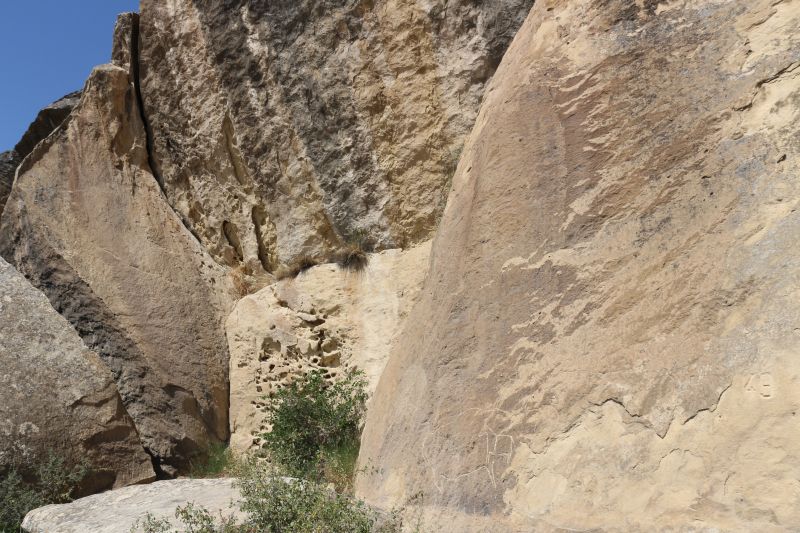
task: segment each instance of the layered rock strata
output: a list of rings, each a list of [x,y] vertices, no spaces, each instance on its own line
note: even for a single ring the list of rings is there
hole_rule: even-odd
[[[52,454],[71,464],[85,462],[89,468],[88,476],[83,482],[83,490],[94,491],[155,479],[150,459],[140,444],[133,422],[126,412],[109,370],[95,353],[87,348],[70,324],[53,309],[47,299],[5,261],[0,259],[0,416],[0,475],[10,466],[23,467],[37,461],[44,461]]]
[[[361,476],[357,492],[373,502],[391,507],[423,492],[430,520],[452,531],[792,531],[800,527],[800,511],[795,503],[800,466],[798,323],[800,157],[800,4],[786,1],[689,1],[545,0],[537,2],[494,78],[461,162],[433,250],[429,278],[377,388],[364,433],[361,462],[381,466]]]
[[[356,0],[259,2],[247,0],[229,2],[174,0],[143,0],[141,68],[144,110],[153,133],[153,157],[169,202],[218,262],[241,268],[245,275],[272,272],[305,253],[325,262],[336,248],[365,232],[377,249],[404,247],[429,239],[440,214],[464,138],[472,126],[485,85],[534,0],[502,0],[490,2],[393,0],[382,2]]]
[[[0,253],[47,295],[55,309],[69,320],[88,346],[97,353],[112,372],[126,410],[133,419],[142,442],[162,474],[172,474],[186,466],[186,458],[228,438],[228,406],[227,353],[222,322],[228,312],[229,284],[216,264],[181,223],[164,198],[149,162],[146,128],[142,120],[137,79],[138,15],[128,14],[120,17],[114,43],[114,64],[97,67],[88,79],[79,103],[67,120],[24,159],[0,223]]]
[[[420,291],[427,269],[430,244],[426,243],[409,250],[392,250],[370,255],[369,265],[362,271],[352,272],[333,264],[320,265],[303,272],[293,279],[283,280],[239,301],[227,321],[226,328],[230,353],[231,404],[230,408],[231,446],[238,453],[260,445],[260,435],[269,429],[262,410],[269,395],[282,385],[311,370],[323,370],[330,381],[342,377],[350,368],[364,371],[370,393],[374,390],[403,324]]]

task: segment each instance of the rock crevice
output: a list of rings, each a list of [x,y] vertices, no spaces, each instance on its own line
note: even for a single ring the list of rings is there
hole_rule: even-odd
[[[185,469],[191,456],[203,453],[211,443],[227,441],[228,380],[227,353],[222,324],[234,292],[224,273],[189,234],[166,202],[148,163],[147,140],[136,93],[134,69],[137,14],[125,14],[118,21],[113,50],[114,64],[96,67],[86,84],[79,103],[62,127],[38,145],[18,170],[18,176],[0,223],[0,253],[49,297],[53,306],[69,321],[111,370],[125,406],[160,474],[172,475]]]

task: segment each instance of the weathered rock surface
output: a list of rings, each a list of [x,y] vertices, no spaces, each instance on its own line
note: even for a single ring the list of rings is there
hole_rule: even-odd
[[[14,150],[19,156],[22,159],[32,152],[36,146],[62,124],[72,111],[79,103],[81,94],[80,91],[75,91],[63,97],[39,111],[36,117],[22,137],[19,142],[15,145]]]
[[[24,160],[0,223],[0,252],[43,292],[112,371],[125,407],[134,421],[145,448],[168,474],[183,466],[188,455],[228,436],[227,349],[222,322],[229,312],[226,298],[229,285],[212,259],[186,229],[167,203],[149,166],[145,129],[140,116],[134,65],[120,63],[136,51],[136,14],[122,15],[119,26],[132,31],[116,33],[114,56],[117,63],[96,68],[87,82],[80,102],[66,121]]]
[[[69,115],[80,99],[80,92],[74,92],[65,96],[41,110],[38,114],[14,149],[0,154],[0,215],[2,215],[3,208],[13,185],[16,169],[22,161],[35,147],[41,141],[56,129]]]
[[[129,533],[132,527],[149,512],[157,519],[168,518],[178,531],[183,531],[174,516],[176,508],[192,503],[206,508],[215,516],[242,516],[233,504],[240,499],[232,479],[179,479],[177,480],[159,481],[148,485],[128,487],[83,498],[68,504],[46,506],[29,512],[23,523],[23,528],[30,533]]]
[[[331,380],[342,376],[347,369],[357,368],[366,374],[371,393],[374,389],[407,315],[418,295],[427,272],[430,244],[426,243],[409,250],[391,250],[371,255],[367,268],[361,272],[346,271],[331,263],[312,268],[293,279],[283,280],[239,301],[228,319],[226,326],[230,355],[231,404],[230,408],[231,448],[242,453],[260,442],[258,435],[268,429],[261,409],[265,397],[287,381],[312,369],[324,369]]]
[[[258,2],[246,0],[229,1],[143,0],[141,73],[145,113],[153,133],[153,154],[168,200],[217,261],[242,268],[245,274],[269,272],[305,253],[327,260],[331,251],[360,232],[368,234],[378,249],[402,247],[429,239],[440,214],[464,138],[472,127],[485,85],[534,0],[499,0],[490,2],[393,0],[382,2],[355,0]]]
[[[15,151],[11,150],[6,152],[0,153],[0,215],[1,215],[7,199],[12,187],[17,166],[19,165],[20,159],[18,155]]]
[[[377,388],[363,438],[362,459],[381,468],[360,478],[358,492],[372,502],[391,506],[422,490],[433,521],[456,531],[792,531],[800,528],[797,494],[800,475],[800,362],[798,358],[800,199],[800,3],[788,1],[715,1],[544,0],[537,2],[494,78],[461,162],[434,247],[428,281]]]
[[[110,372],[97,355],[87,348],[70,324],[53,309],[47,299],[6,262],[0,258],[0,396],[0,471],[10,465],[28,465],[34,460],[41,460],[54,453],[68,462],[77,463],[85,460],[92,468],[86,483],[86,490],[103,490],[111,487],[151,480],[155,477],[149,457],[141,446],[132,421],[125,411]]]

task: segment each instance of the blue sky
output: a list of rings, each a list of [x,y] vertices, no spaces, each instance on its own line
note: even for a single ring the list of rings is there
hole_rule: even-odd
[[[138,10],[138,0],[1,0],[0,8],[0,152],[12,148],[42,107],[70,92],[81,88],[93,66],[108,62],[110,58],[114,22],[118,13]]]

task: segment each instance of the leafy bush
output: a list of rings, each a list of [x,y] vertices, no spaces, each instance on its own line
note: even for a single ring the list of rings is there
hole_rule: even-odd
[[[238,507],[247,514],[247,518],[240,523],[228,518],[215,519],[208,510],[190,504],[177,510],[175,516],[182,525],[184,530],[193,533],[400,533],[402,524],[398,514],[382,514],[372,509],[362,502],[337,493],[321,484],[310,481],[282,477],[273,465],[251,458],[239,467],[237,483],[243,498]],[[170,533],[176,530],[168,520],[147,515],[132,529],[132,533]]]
[[[315,480],[323,479],[326,469],[330,471],[343,467],[349,468],[351,472],[340,472],[336,477],[352,477],[360,442],[361,427],[367,398],[366,383],[361,372],[349,372],[343,380],[330,384],[325,380],[323,371],[311,372],[278,390],[266,405],[265,410],[272,428],[270,432],[263,435],[263,447],[272,461],[293,477]]]
[[[20,531],[21,523],[28,511],[48,504],[69,502],[73,492],[86,475],[87,469],[84,464],[69,468],[63,459],[51,453],[46,459],[25,470],[29,472],[25,476],[18,467],[10,467],[0,478],[0,532],[7,533]]]
[[[245,525],[238,525],[233,518],[225,518],[215,519],[207,509],[190,503],[185,506],[177,508],[175,512],[175,517],[182,525],[181,531],[188,533],[256,533],[255,530],[250,529]],[[158,518],[148,512],[144,517],[137,521],[131,529],[129,533],[171,533],[175,531],[171,522],[165,518]]]
[[[327,383],[323,371],[314,371],[298,379],[276,392],[265,408],[273,430],[264,436],[266,457],[249,457],[242,461],[228,462],[226,467],[236,478],[241,497],[238,507],[247,517],[241,522],[221,517],[216,519],[205,509],[190,505],[178,509],[175,514],[183,529],[192,533],[399,533],[403,526],[399,512],[381,513],[351,496],[353,479],[359,448],[361,427],[367,398],[365,381],[361,372],[352,372],[336,383]],[[145,533],[170,533],[175,531],[169,521],[148,515],[133,530]]]
[[[247,467],[248,471],[240,477],[239,487],[243,498],[241,509],[249,514],[248,524],[255,530],[273,533],[293,532],[300,533],[370,533],[378,520],[378,514],[363,503],[331,490],[316,482],[282,477],[274,467],[264,463],[251,462]]]

